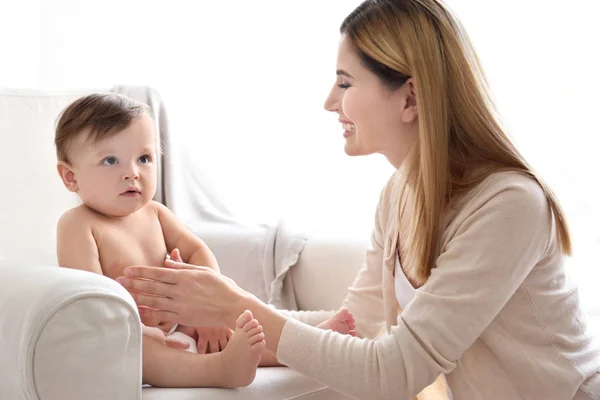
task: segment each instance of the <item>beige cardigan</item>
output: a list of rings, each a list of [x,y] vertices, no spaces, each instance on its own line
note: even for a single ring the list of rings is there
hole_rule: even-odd
[[[548,203],[539,185],[532,179],[517,173],[505,172],[491,175],[461,199],[447,217],[442,242],[442,251],[428,281],[416,291],[415,298],[398,317],[393,278],[398,234],[396,212],[389,184],[382,193],[377,210],[371,248],[367,251],[365,262],[343,304],[356,317],[358,338],[317,329],[293,319],[287,319],[276,354],[281,362],[339,391],[360,399],[411,399],[444,373],[455,400],[537,400],[600,399],[600,346],[586,331],[585,316],[581,309],[577,289],[564,267]],[[308,322],[319,315],[293,313],[296,319]]]

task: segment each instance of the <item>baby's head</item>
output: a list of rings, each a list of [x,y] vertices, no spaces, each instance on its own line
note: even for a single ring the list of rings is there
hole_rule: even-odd
[[[150,202],[155,194],[157,182],[157,140],[153,121],[149,114],[148,106],[121,95],[110,93],[88,95],[73,102],[61,113],[56,127],[55,142],[58,160],[57,169],[67,189],[78,194],[84,204],[98,213],[112,217],[119,217],[131,214]]]

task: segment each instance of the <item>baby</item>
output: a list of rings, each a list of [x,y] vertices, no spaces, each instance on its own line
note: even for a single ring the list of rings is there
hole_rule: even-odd
[[[123,274],[124,268],[134,265],[164,266],[166,257],[219,270],[217,261],[207,245],[190,231],[167,207],[153,200],[157,185],[157,160],[159,149],[153,120],[146,105],[117,94],[104,93],[89,95],[76,100],[63,111],[57,124],[55,140],[58,161],[57,170],[68,191],[77,193],[83,204],[66,212],[59,220],[57,230],[57,253],[59,266],[90,271],[115,279]],[[245,386],[253,381],[265,344],[262,328],[248,310],[239,317],[233,331],[228,328],[190,328],[159,321],[142,320],[144,337],[143,344],[143,368],[144,382],[157,386],[197,387],[202,386],[234,387]],[[345,309],[318,327],[354,334],[354,320]],[[206,336],[219,339],[216,346],[208,347]],[[188,348],[188,353],[168,347],[173,347]],[[196,355],[189,353],[213,353]]]

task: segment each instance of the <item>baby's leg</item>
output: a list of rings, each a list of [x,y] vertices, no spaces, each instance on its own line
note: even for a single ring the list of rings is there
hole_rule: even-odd
[[[262,353],[260,358],[259,367],[269,367],[284,366],[284,365],[280,363],[275,355],[265,348]]]
[[[152,338],[144,336],[142,340],[142,352],[143,382],[158,387],[217,387],[222,379],[223,371],[219,353],[214,354],[200,355],[168,347],[162,343]]]
[[[162,387],[239,387],[249,385],[254,379],[258,362],[265,345],[262,329],[248,310],[238,318],[235,331],[223,352],[201,355],[170,348],[151,338],[143,337],[143,381],[153,386]]]

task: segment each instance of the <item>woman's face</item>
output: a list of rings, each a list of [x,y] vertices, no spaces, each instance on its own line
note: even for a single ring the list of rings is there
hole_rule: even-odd
[[[342,35],[338,50],[336,82],[325,102],[325,108],[329,111],[336,112],[344,130],[343,135],[345,139],[345,152],[351,156],[366,155],[376,153],[383,154],[397,168],[402,164],[410,147],[418,136],[418,126],[415,88],[413,78],[409,79],[402,87],[392,90],[386,87],[377,76],[364,66],[346,35]]]

